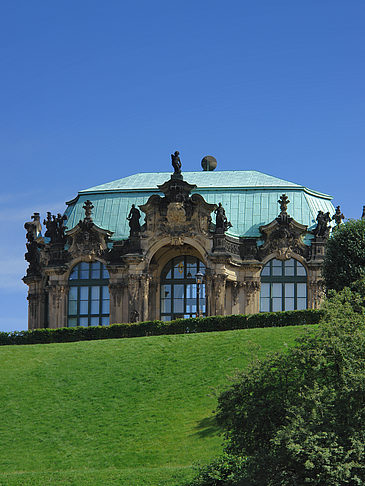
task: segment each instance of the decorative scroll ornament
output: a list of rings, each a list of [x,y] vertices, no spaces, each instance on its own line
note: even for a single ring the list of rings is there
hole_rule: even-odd
[[[293,254],[299,254],[305,258],[309,258],[309,247],[302,242],[308,227],[299,223],[289,216],[287,212],[287,207],[290,201],[284,193],[278,201],[281,210],[279,216],[270,223],[259,228],[264,238],[264,244],[258,248],[258,256],[261,260],[272,253],[279,259],[283,260],[292,258]]]
[[[78,224],[71,230],[67,231],[66,236],[71,238],[72,242],[70,247],[69,252],[74,258],[78,256],[87,256],[90,260],[96,256],[102,256],[107,250],[107,244],[109,239],[113,233],[107,230],[100,228],[94,224],[91,216],[93,207],[91,201],[87,200],[82,208],[85,210],[85,216],[84,220],[80,220]]]

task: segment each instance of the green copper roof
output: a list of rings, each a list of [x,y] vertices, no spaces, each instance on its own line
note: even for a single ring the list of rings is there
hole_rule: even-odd
[[[193,191],[202,195],[208,203],[222,203],[225,209],[227,217],[233,226],[228,233],[232,235],[247,237],[260,237],[259,227],[272,221],[280,212],[278,201],[281,194],[286,193],[289,199],[288,213],[297,221],[310,227],[314,225],[319,210],[333,214],[334,208],[331,202],[331,196],[312,191],[300,185],[255,171],[218,171],[202,172],[183,172],[184,180],[198,187]],[[111,182],[80,191],[78,199],[70,202],[66,211],[68,229],[74,227],[84,216],[83,204],[87,199],[91,200],[94,206],[92,217],[94,221],[99,227],[113,231],[113,240],[127,238],[129,234],[129,225],[126,219],[132,204],[138,206],[144,204],[152,194],[159,193],[157,186],[170,179],[170,173],[143,173],[133,175]],[[140,222],[143,223],[143,214]]]

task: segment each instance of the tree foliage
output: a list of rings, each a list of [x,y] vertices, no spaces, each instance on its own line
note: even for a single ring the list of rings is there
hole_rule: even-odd
[[[353,282],[365,277],[365,220],[349,220],[349,221],[335,228],[326,245],[326,253],[323,266],[323,276],[327,289],[341,290]]]
[[[300,340],[297,347],[255,363],[246,371],[241,374],[237,382],[220,396],[218,404],[217,420],[225,429],[227,442],[226,451],[229,455],[202,470],[194,485],[255,486],[303,486],[307,484],[318,486],[365,485],[365,282],[356,285],[352,290],[348,288],[337,294],[332,293],[325,304],[325,316],[317,331],[310,332]]]

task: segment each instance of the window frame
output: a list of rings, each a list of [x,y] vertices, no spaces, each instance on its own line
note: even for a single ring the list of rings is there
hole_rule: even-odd
[[[286,291],[285,284],[293,284],[294,288],[294,295],[287,298],[293,298],[294,304],[294,309],[290,309],[291,310],[298,310],[299,299],[305,299],[305,308],[308,308],[308,277],[307,270],[302,263],[294,258],[287,260],[280,260],[273,258],[266,263],[262,269],[260,277],[261,281],[261,284],[269,284],[269,297],[262,297],[262,288],[260,292],[260,303],[259,312],[276,312],[273,309],[274,299],[279,298],[281,299],[281,311],[289,310],[289,309],[285,309],[286,305]],[[281,284],[281,295],[278,297],[273,295],[273,284]],[[305,297],[298,296],[298,284],[306,284],[306,288]],[[290,261],[294,262],[293,269],[293,275],[286,275],[285,269],[290,267],[285,264]],[[269,310],[262,310],[262,305],[264,299],[269,301]],[[305,275],[298,275],[298,268],[305,270]],[[276,269],[281,268],[281,273],[274,275],[274,268]],[[269,268],[269,275],[263,275],[264,270]],[[276,265],[278,261],[282,265]]]
[[[91,262],[78,262],[72,269],[68,279],[69,289],[67,303],[67,327],[86,327],[98,325],[110,325],[110,311],[109,277],[109,273],[105,265],[98,260]],[[81,288],[87,288],[87,314],[80,312],[81,300]],[[99,302],[99,313],[92,313],[92,300]],[[99,287],[98,299],[92,299],[93,288]],[[76,313],[70,313],[70,302],[76,302]],[[71,293],[71,288],[76,288],[76,299],[70,299]],[[108,301],[108,312],[103,312],[103,302]],[[104,293],[104,287],[107,291],[108,299],[103,299]],[[92,277],[93,273],[98,270],[98,278]],[[87,278],[82,277],[82,271],[87,272]],[[71,319],[76,319],[76,324],[70,324]],[[92,268],[95,263],[99,264],[98,269]],[[99,324],[91,323],[96,317]],[[87,323],[80,323],[81,320],[87,319]],[[107,321],[104,324],[102,320]],[[84,269],[87,265],[87,270]]]
[[[163,268],[160,278],[160,320],[171,320],[179,318],[187,318],[196,317],[198,313],[197,304],[197,285],[195,275],[189,274],[190,270],[188,265],[191,258],[195,261],[190,265],[196,265],[196,273],[201,272],[205,275],[206,267],[200,259],[191,255],[179,255],[170,259]],[[199,285],[199,298],[200,316],[207,316],[207,298],[205,290],[205,284],[204,282]],[[178,285],[183,285],[183,297],[181,298],[183,305],[183,312],[175,312],[175,291],[174,287]],[[190,291],[196,295],[195,300],[195,312],[187,311],[188,301],[195,298],[193,297],[188,297],[188,287],[191,286]],[[171,285],[171,292],[169,298],[163,298],[163,289],[165,285]],[[182,269],[182,277],[175,277],[174,273],[174,269],[179,267],[181,261],[183,262]],[[163,312],[163,301],[170,301],[170,311]]]

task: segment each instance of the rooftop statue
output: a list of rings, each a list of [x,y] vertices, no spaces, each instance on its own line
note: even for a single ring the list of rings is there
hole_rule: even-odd
[[[87,200],[84,205],[83,208],[85,212],[85,217],[84,221],[88,222],[92,222],[91,213],[92,215],[92,210],[94,207],[91,201],[89,200]]]
[[[52,244],[57,243],[64,244],[66,239],[65,234],[65,228],[64,223],[67,219],[66,215],[57,214],[57,218],[55,215],[52,216],[51,212],[47,212],[47,219],[43,223],[46,227],[45,237],[49,237]]]
[[[134,204],[132,204],[132,207],[127,218],[129,222],[130,230],[130,236],[135,236],[139,234],[141,230],[140,223],[139,221],[141,216],[140,211],[136,208]]]
[[[172,164],[172,165],[174,169],[174,174],[181,174],[181,168],[182,166],[178,151],[174,151],[176,152],[173,154],[171,154]]]
[[[38,238],[41,234],[42,227],[40,221],[40,214],[36,212],[30,218],[34,220],[25,223],[24,226],[27,232],[26,237],[29,242],[34,240]]]
[[[215,233],[220,233],[222,234],[229,229],[232,225],[227,219],[224,208],[220,202],[214,212],[216,215],[216,224]]]
[[[341,211],[340,206],[337,206],[336,209],[335,214],[333,216],[332,220],[335,221],[336,225],[337,226],[341,224],[343,219],[345,218],[342,212]]]
[[[328,212],[324,213],[321,209],[318,213],[316,220],[317,221],[317,225],[315,229],[313,230],[313,234],[318,237],[321,237],[328,238],[330,229],[329,224],[331,221],[330,213]]]

